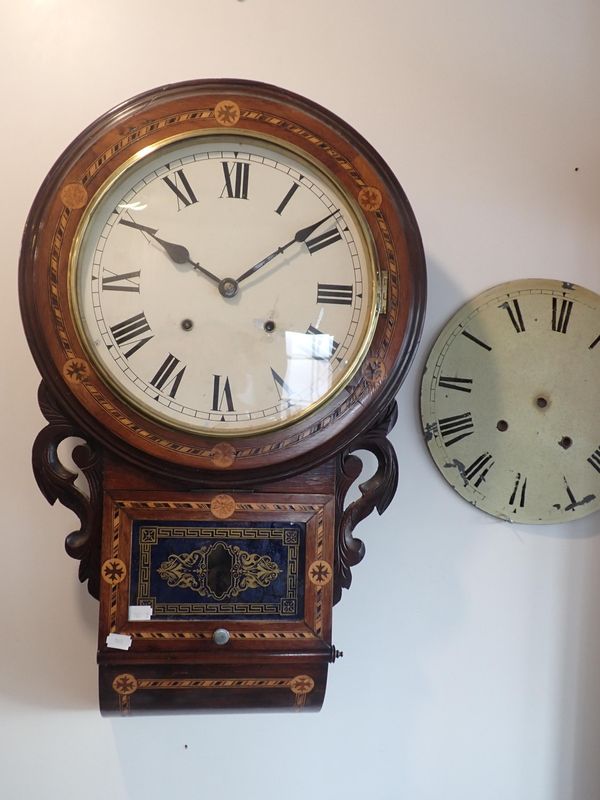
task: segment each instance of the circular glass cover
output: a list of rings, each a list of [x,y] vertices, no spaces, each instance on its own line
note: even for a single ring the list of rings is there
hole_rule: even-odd
[[[83,219],[71,263],[72,302],[83,342],[93,362],[113,388],[145,415],[180,428],[220,436],[248,434],[286,425],[315,409],[343,387],[359,365],[373,334],[376,316],[376,273],[369,239],[348,197],[318,168],[294,152],[251,136],[206,135],[166,142],[129,164],[103,188]]]

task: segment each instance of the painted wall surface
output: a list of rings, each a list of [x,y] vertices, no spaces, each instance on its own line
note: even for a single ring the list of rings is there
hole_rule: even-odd
[[[9,800],[44,798],[281,798],[299,800],[308,796],[384,800],[593,800],[600,798],[600,692],[600,516],[563,526],[510,526],[478,512],[453,493],[436,471],[421,439],[417,406],[420,375],[427,352],[446,319],[468,298],[501,281],[523,277],[564,278],[600,292],[600,10],[597,0],[454,0],[187,0],[128,2],[113,0],[23,0],[2,3],[1,94],[2,101],[1,282],[2,421],[2,577],[0,581],[0,796]],[[400,419],[392,437],[400,459],[400,486],[385,517],[371,516],[358,531],[368,551],[334,616],[335,644],[346,656],[331,668],[326,705],[320,715],[246,715],[105,720],[96,712],[96,604],[77,582],[76,565],[63,552],[63,538],[75,525],[75,517],[62,507],[50,508],[36,487],[30,466],[31,443],[44,422],[35,402],[38,377],[19,323],[16,284],[20,236],[30,204],[49,167],[78,132],[107,109],[144,89],[194,77],[240,76],[279,84],[327,106],[360,131],[380,152],[400,179],[420,223],[430,280],[428,315],[419,354],[399,397]]]

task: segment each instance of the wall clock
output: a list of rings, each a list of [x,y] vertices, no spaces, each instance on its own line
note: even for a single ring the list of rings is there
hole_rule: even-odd
[[[48,421],[34,444],[34,470],[42,492],[76,510],[82,526],[66,538],[67,552],[81,561],[80,578],[100,600],[99,647],[100,703],[103,713],[251,708],[319,708],[323,700],[328,664],[337,655],[331,639],[331,611],[365,549],[352,528],[376,507],[382,513],[397,486],[396,458],[386,436],[397,416],[395,397],[418,344],[425,304],[425,265],[417,223],[400,185],[378,154],[348,125],[313,102],[271,86],[240,80],[207,80],[162,87],[131,99],[97,120],[66,149],[41,187],[26,224],[20,266],[20,297],[25,330],[42,379],[38,401]],[[56,454],[60,442],[75,435],[86,440],[72,454],[89,485],[89,497],[82,494]],[[354,450],[373,451],[378,466],[353,503],[344,498],[362,469]]]
[[[554,280],[534,279],[508,282],[484,292],[462,307],[446,325],[430,351],[422,381],[421,412],[427,446],[442,475],[461,496],[482,510],[504,520],[527,523],[559,523],[582,517],[600,508],[600,424],[597,399],[600,382],[600,296],[582,287]]]

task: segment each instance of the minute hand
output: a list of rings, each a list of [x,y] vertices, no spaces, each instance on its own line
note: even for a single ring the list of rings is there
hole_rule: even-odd
[[[336,209],[315,223],[297,231],[293,239],[279,247],[245,272],[236,280],[238,284],[256,272],[276,257],[284,252],[295,243],[304,243],[313,232],[326,221],[338,213],[339,209]]]

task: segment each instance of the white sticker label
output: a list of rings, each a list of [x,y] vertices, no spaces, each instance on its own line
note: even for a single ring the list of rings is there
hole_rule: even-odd
[[[130,605],[128,612],[128,621],[137,621],[150,620],[152,617],[152,605]]]
[[[110,648],[122,650],[129,650],[132,644],[132,638],[130,635],[111,633],[106,638],[106,645]]]

